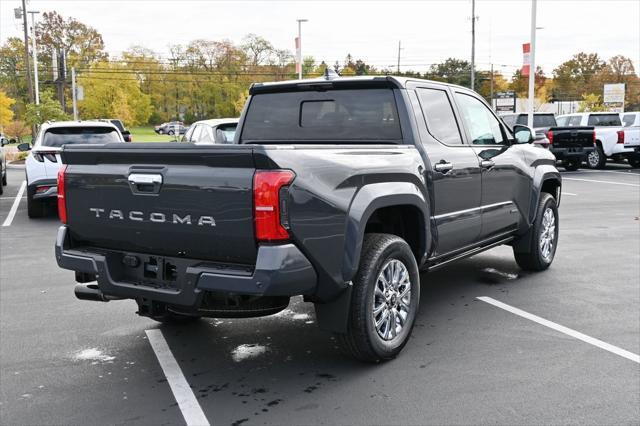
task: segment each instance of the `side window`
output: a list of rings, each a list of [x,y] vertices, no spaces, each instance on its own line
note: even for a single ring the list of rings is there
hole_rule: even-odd
[[[627,114],[623,116],[623,123],[624,127],[627,127],[632,126],[635,120],[635,115],[633,114]]]
[[[577,127],[581,125],[582,117],[582,116],[577,115],[579,116],[573,116],[569,117],[568,126],[573,127]]]
[[[559,117],[556,119],[557,125],[558,126],[562,127],[566,127],[569,119],[569,117],[564,116],[566,117]]]
[[[429,132],[438,140],[443,143],[449,145],[458,145],[462,144],[462,140],[456,119],[448,96],[446,92],[442,90],[432,89],[417,89],[420,102]]]
[[[487,107],[480,101],[472,96],[456,92],[456,99],[464,122],[469,132],[471,139],[471,143],[475,145],[488,145],[505,144],[505,138],[500,123]]]

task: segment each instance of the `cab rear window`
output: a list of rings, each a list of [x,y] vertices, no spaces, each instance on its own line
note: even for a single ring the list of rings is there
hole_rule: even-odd
[[[256,142],[261,143],[294,142],[307,143],[338,142],[355,143],[400,143],[402,137],[394,95],[392,89],[373,89],[306,91],[256,94],[252,97],[246,114],[240,141],[246,143]]]
[[[60,147],[69,144],[100,144],[114,142],[121,142],[118,134],[115,129],[108,127],[60,127],[46,130],[43,136],[42,146],[55,147]]]
[[[591,114],[588,119],[588,126],[622,126],[619,114]]]

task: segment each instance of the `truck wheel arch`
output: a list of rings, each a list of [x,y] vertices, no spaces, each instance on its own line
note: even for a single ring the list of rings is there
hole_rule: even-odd
[[[537,166],[535,176],[534,174],[532,197],[529,213],[529,225],[535,221],[536,209],[541,193],[544,192],[551,194],[556,200],[557,206],[560,207],[561,197],[562,179],[559,171],[553,166]]]
[[[363,187],[356,193],[351,203],[347,217],[345,233],[345,250],[342,267],[343,278],[346,282],[350,281],[357,271],[359,264],[364,236],[370,220],[378,211],[396,208],[404,212],[411,211],[417,214],[417,225],[419,232],[414,241],[407,241],[416,255],[416,262],[420,265],[424,260],[429,248],[428,228],[429,208],[423,194],[415,184],[407,182],[372,183]]]

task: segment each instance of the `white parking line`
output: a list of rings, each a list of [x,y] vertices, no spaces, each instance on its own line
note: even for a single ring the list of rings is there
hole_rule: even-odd
[[[562,195],[576,196],[579,195],[574,193],[563,191],[562,191]]]
[[[152,329],[145,332],[168,382],[184,418],[187,425],[210,426],[209,422],[203,412],[181,370],[160,330]]]
[[[627,186],[640,187],[640,184],[635,184],[619,182],[606,181],[589,179],[571,178],[563,177],[562,179],[564,180],[581,181],[598,183],[602,183]]]
[[[8,215],[2,225],[4,228],[11,225],[16,213],[21,199],[22,199],[26,186],[26,181],[23,181],[17,195],[16,196]]]
[[[615,354],[640,364],[640,355],[635,354],[597,339],[591,337],[574,330],[555,323],[527,312],[511,306],[489,297],[477,297],[477,299],[507,311],[545,326],[575,338]]]

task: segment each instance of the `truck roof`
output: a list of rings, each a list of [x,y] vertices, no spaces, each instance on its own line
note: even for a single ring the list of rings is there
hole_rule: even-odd
[[[439,81],[422,79],[411,77],[385,76],[354,76],[352,77],[340,77],[328,78],[322,77],[310,79],[294,80],[289,80],[273,82],[253,83],[250,88],[250,94],[285,91],[291,90],[295,88],[331,86],[346,87],[352,86],[356,87],[369,85],[382,87],[405,88],[409,82],[424,82],[465,89],[469,90],[464,87]]]

